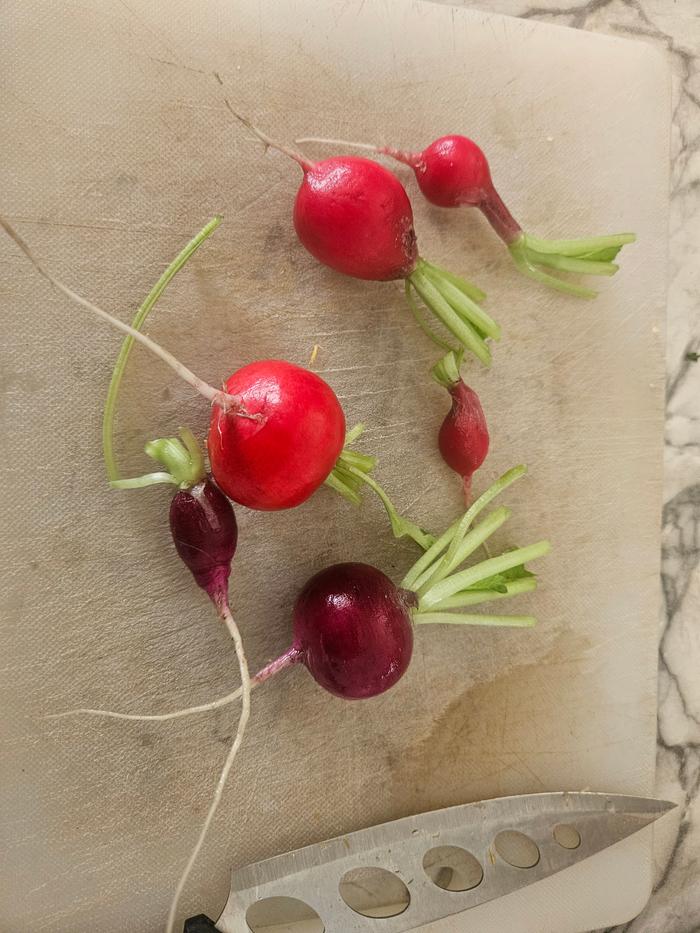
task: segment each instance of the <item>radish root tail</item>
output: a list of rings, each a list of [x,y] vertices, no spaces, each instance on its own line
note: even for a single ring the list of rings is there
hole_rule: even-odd
[[[139,342],[165,363],[181,378],[212,404],[219,406],[226,412],[258,421],[261,416],[248,413],[240,399],[210,385],[198,377],[171,354],[150,338],[86,299],[50,273],[35,256],[28,245],[6,219],[0,215],[0,226],[16,244],[36,270],[42,276],[55,288],[75,303],[90,311],[91,313]]]
[[[229,751],[222,769],[205,819],[196,842],[175,889],[168,916],[165,933],[174,933],[176,917],[180,899],[190,874],[202,847],[223,795],[227,780],[237,753],[242,743],[250,712],[251,680],[240,632],[226,601],[222,599],[217,608],[234,642],[241,678],[242,706],[235,737]]]

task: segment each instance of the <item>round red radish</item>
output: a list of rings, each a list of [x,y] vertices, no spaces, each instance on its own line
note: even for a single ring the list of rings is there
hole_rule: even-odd
[[[288,362],[277,360],[265,360],[245,365],[226,381],[226,392],[239,398],[248,413],[261,416],[259,420],[228,416],[218,405],[212,409],[208,446],[212,473],[218,485],[229,498],[249,508],[261,510],[276,510],[294,507],[308,499],[330,474],[343,448],[345,432],[345,416],[336,395],[327,383],[314,373]]]
[[[294,209],[294,224],[299,239],[309,252],[324,264],[344,274],[367,280],[394,280],[408,277],[415,268],[418,256],[411,205],[405,190],[396,176],[381,165],[360,157],[336,157],[312,164],[304,172],[304,177],[297,194]]]
[[[411,660],[413,641],[411,608],[417,604],[414,593],[397,588],[387,576],[377,569],[364,563],[340,563],[324,569],[308,581],[296,600],[293,617],[294,645],[299,657],[319,684],[334,695],[347,699],[364,699],[383,693],[395,684],[405,672]]]
[[[443,459],[449,467],[463,477],[465,497],[469,502],[473,474],[483,464],[489,449],[489,435],[485,417],[478,395],[460,379],[448,387],[452,400],[452,405],[439,430],[438,445]]]
[[[473,206],[480,205],[490,194],[493,187],[488,162],[481,148],[470,139],[460,135],[448,135],[440,138],[431,143],[424,151],[410,158],[421,191],[429,201],[441,207]]]

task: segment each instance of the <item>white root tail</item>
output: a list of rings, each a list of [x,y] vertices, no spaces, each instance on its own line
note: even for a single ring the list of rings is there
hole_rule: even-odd
[[[209,712],[234,702],[242,696],[242,687],[237,690],[218,699],[205,704],[194,706],[163,714],[128,714],[107,710],[88,708],[79,708],[47,715],[45,719],[57,719],[79,715],[86,715],[130,721],[157,722],[162,722],[185,717],[202,712]],[[256,685],[252,682],[251,689]]]
[[[204,842],[223,795],[226,783],[237,753],[242,741],[250,713],[251,681],[243,645],[239,630],[227,604],[223,603],[217,606],[234,642],[240,670],[242,698],[242,707],[236,734],[224,764],[206,817],[195,845],[179,880],[173,896],[166,926],[166,933],[174,933],[177,912],[181,895]]]
[[[36,270],[40,274],[55,288],[74,302],[85,308],[95,315],[142,344],[167,365],[180,377],[206,399],[226,411],[242,417],[258,418],[249,414],[242,405],[240,399],[210,385],[195,374],[170,353],[146,335],[89,301],[51,274],[35,256],[27,244],[6,219],[0,215],[0,225],[16,244]]]

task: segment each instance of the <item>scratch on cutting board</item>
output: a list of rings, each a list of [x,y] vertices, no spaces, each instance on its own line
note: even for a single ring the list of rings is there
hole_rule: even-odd
[[[522,756],[524,747],[532,747],[533,756],[561,755],[561,751],[549,751],[541,746],[545,739],[533,733],[529,736],[530,746],[524,746],[516,725],[528,719],[527,704],[531,702],[533,710],[561,703],[561,695],[576,678],[575,661],[589,646],[589,639],[566,629],[557,636],[544,656],[528,663],[513,665],[491,680],[472,684],[461,694],[456,696],[430,723],[426,732],[417,736],[391,768],[392,777],[401,788],[410,787],[418,800],[426,786],[434,786],[439,774],[441,806],[462,800],[467,788],[484,792],[487,785],[500,781],[506,769],[522,770],[530,779],[534,791],[547,786],[545,780]],[[517,706],[509,701],[509,696],[518,697]],[[510,792],[508,786],[498,789]],[[532,715],[533,725],[538,717]]]
[[[172,47],[170,47],[161,35],[160,35],[140,16],[123,0],[117,0],[127,11],[143,28],[147,32],[156,38],[175,60],[179,60],[179,56]]]

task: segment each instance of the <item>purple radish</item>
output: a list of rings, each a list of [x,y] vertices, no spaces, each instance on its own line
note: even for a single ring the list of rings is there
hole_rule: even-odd
[[[389,689],[403,676],[411,660],[413,644],[413,631],[410,610],[418,603],[414,593],[397,588],[384,573],[365,563],[339,563],[323,570],[308,581],[297,598],[293,614],[294,646],[303,662],[319,685],[334,695],[347,699],[362,699],[378,695]]]

